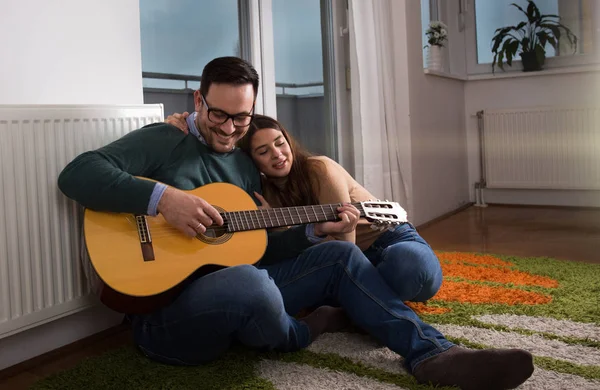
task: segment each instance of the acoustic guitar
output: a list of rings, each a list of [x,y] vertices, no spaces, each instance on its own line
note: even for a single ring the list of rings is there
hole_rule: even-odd
[[[105,286],[101,296],[102,302],[114,310],[125,313],[140,313],[152,311],[169,302],[183,287],[186,281],[226,267],[248,264],[255,264],[262,258],[267,246],[267,229],[305,224],[338,220],[337,204],[312,205],[312,206],[259,209],[251,197],[239,187],[226,183],[212,183],[187,192],[204,199],[219,211],[224,221],[222,226],[208,226],[206,233],[190,238],[172,226],[160,215],[155,217],[122,213],[100,212],[86,209],[84,215],[84,231],[85,243],[91,263]],[[381,229],[388,228],[406,221],[406,213],[398,203],[376,200],[354,203],[363,217],[372,222],[372,227]]]

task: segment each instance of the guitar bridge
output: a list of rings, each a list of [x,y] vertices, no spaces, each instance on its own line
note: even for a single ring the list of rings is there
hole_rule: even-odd
[[[137,229],[144,261],[151,261],[155,260],[155,259],[150,232],[146,216],[144,215],[135,215]]]

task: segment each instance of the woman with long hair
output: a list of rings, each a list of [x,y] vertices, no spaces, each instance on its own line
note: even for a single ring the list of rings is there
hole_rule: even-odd
[[[299,145],[280,122],[273,118],[262,115],[255,115],[246,135],[236,145],[250,155],[262,174],[263,182],[263,195],[254,193],[264,207],[285,207],[367,201],[377,198],[362,186],[339,164],[326,156],[314,156]],[[373,230],[367,220],[361,220],[355,231],[338,236],[327,238],[353,242],[362,249],[367,258],[373,263],[387,283],[404,301],[423,302],[433,297],[440,288],[442,281],[442,270],[438,259],[430,246],[418,233],[410,222],[403,223],[391,230]],[[166,121],[182,130],[187,131],[185,115],[175,114],[168,117]]]

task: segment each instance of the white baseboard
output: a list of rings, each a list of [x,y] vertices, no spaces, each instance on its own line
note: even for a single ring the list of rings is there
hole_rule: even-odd
[[[72,315],[22,332],[15,335],[0,339],[0,370],[7,368],[69,344],[120,324],[123,318],[122,314],[117,313],[102,306],[95,306]]]
[[[600,191],[561,190],[521,190],[491,189],[487,188],[483,190],[485,204],[486,203],[548,206],[585,207],[600,207]]]

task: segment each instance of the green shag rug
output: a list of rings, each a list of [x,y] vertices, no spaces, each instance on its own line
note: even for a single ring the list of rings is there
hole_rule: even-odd
[[[503,347],[525,348],[534,354],[536,368],[533,376],[519,389],[600,389],[600,265],[570,262],[546,258],[527,258],[452,252],[437,252],[444,270],[444,283],[436,297],[425,304],[411,305],[425,321],[433,324],[452,341],[470,348]],[[219,360],[201,367],[175,367],[158,364],[145,358],[132,347],[123,347],[96,357],[88,358],[72,369],[61,372],[37,382],[32,389],[90,390],[95,389],[321,389],[433,389],[419,384],[402,369],[401,358],[364,335],[353,333],[322,334],[307,350],[294,353],[260,353],[241,348],[233,349]]]

